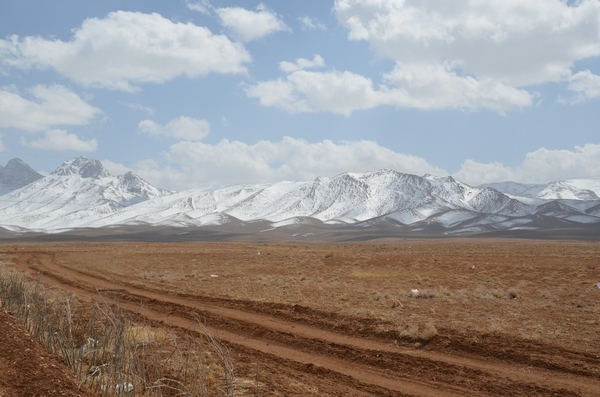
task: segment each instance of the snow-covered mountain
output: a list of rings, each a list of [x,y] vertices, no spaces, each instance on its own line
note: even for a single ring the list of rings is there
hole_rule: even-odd
[[[293,228],[302,225],[349,225],[362,228],[382,226],[413,231],[433,231],[446,234],[495,230],[540,229],[551,227],[576,227],[600,223],[600,180],[578,180],[558,182],[542,186],[509,183],[472,187],[448,177],[420,176],[405,174],[390,170],[362,173],[345,173],[332,177],[320,177],[310,181],[284,182],[256,185],[240,185],[214,189],[197,189],[175,192],[157,189],[133,173],[113,177],[99,161],[78,157],[63,164],[51,174],[0,197],[0,228],[16,231],[24,230],[50,232],[84,228],[95,228],[120,225],[143,225],[184,227],[262,222],[267,222],[271,228]]]
[[[154,187],[135,174],[131,173],[116,177],[111,176],[99,161],[79,157],[64,163],[51,174],[0,197],[0,226],[12,230],[27,230],[50,231],[84,227],[98,218],[155,197],[172,193]]]

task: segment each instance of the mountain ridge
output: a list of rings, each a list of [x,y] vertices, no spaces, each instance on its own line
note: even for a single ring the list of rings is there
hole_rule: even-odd
[[[551,225],[586,228],[590,225],[600,224],[600,181],[583,179],[553,182],[544,186],[509,183],[473,187],[449,177],[419,176],[386,169],[362,173],[344,173],[330,177],[318,177],[309,181],[287,181],[255,185],[238,185],[212,189],[194,189],[176,192],[156,188],[132,172],[113,177],[99,161],[79,156],[63,163],[53,172],[3,195],[0,201],[0,226],[6,230],[54,233],[80,229],[124,226],[199,227],[267,222],[272,228],[292,231],[302,225],[346,225],[365,229],[390,224],[399,231],[426,232],[449,235],[506,230],[541,230]]]

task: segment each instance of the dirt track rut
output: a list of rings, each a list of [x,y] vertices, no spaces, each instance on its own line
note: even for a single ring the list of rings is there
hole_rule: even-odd
[[[260,355],[262,361],[269,361],[293,371],[304,371],[335,382],[342,382],[357,395],[472,396],[595,396],[600,388],[600,380],[591,372],[553,370],[543,362],[538,366],[503,359],[447,352],[437,349],[429,350],[412,348],[392,340],[384,341],[360,337],[279,316],[275,310],[271,314],[229,307],[225,304],[200,296],[183,296],[134,286],[122,281],[104,279],[56,264],[51,254],[41,252],[19,253],[18,265],[23,270],[42,273],[42,282],[54,284],[77,293],[117,300],[123,308],[152,320],[191,330],[197,330],[197,318],[201,318],[207,327],[229,345],[234,352],[237,348],[250,355]],[[581,367],[589,366],[590,357],[582,357]]]

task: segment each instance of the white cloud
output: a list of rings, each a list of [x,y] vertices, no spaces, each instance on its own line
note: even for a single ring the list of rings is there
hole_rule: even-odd
[[[353,111],[372,108],[385,103],[385,95],[373,88],[373,84],[371,80],[360,75],[349,72],[339,72],[335,71],[323,73],[305,71],[301,70],[292,73],[283,79],[260,82],[254,85],[245,87],[246,94],[252,98],[257,98],[262,106],[271,107],[279,107],[291,113],[312,112],[325,111],[349,116]]]
[[[257,99],[262,106],[278,107],[292,113],[321,111],[350,115],[353,111],[385,105],[426,110],[445,109],[471,110],[488,109],[501,113],[532,106],[539,94],[534,90],[537,85],[552,82],[569,83],[568,88],[576,94],[571,102],[577,103],[600,97],[600,77],[589,71],[572,74],[571,69],[576,62],[600,55],[600,0],[568,2],[562,0],[502,1],[480,1],[460,0],[451,4],[444,0],[413,2],[390,0],[335,0],[334,11],[338,19],[348,30],[348,39],[367,41],[378,57],[394,60],[395,66],[390,72],[383,74],[380,82],[352,72],[331,70],[323,73],[310,73],[304,69],[323,65],[316,60],[299,59],[295,62],[280,62],[280,70],[290,74],[285,78],[262,81],[246,87],[246,95]]]
[[[138,132],[156,136],[165,136],[187,141],[196,141],[201,140],[210,134],[210,125],[208,121],[196,119],[188,117],[180,117],[171,121],[164,126],[150,120],[143,120],[138,125]]]
[[[335,0],[334,11],[338,19],[349,31],[348,39],[367,41],[378,56],[394,60],[397,65],[392,75],[397,74],[398,68],[416,70],[421,68],[433,74],[435,80],[440,78],[440,70],[446,74],[438,88],[434,85],[411,84],[405,80],[397,80],[407,96],[405,103],[421,103],[423,97],[432,98],[440,95],[439,103],[416,107],[431,108],[456,107],[476,108],[482,107],[500,110],[524,106],[531,102],[523,88],[550,82],[565,82],[571,74],[571,69],[576,62],[600,55],[600,2],[596,0],[582,0],[575,2],[559,0],[503,1],[435,0],[423,2],[412,2],[392,0]],[[456,90],[456,94],[463,105],[453,106],[447,99],[449,84]]]
[[[103,19],[94,18],[86,19],[80,28],[75,30],[71,41],[67,42],[34,36],[21,38],[13,36],[6,40],[0,40],[0,63],[20,69],[38,68],[43,69],[52,69],[78,83],[88,86],[129,91],[137,90],[136,83],[161,83],[179,76],[200,77],[212,73],[246,73],[244,65],[252,59],[242,44],[233,42],[223,35],[213,35],[209,29],[192,24],[175,23],[157,14],[117,11],[109,14]]]
[[[209,1],[207,0],[202,0],[199,2],[194,3],[188,0],[185,1],[187,6],[189,10],[200,12],[204,14],[210,14],[210,10],[213,8]]]
[[[269,9],[262,3],[257,7],[257,11],[253,11],[238,7],[218,8],[215,10],[221,21],[222,25],[234,34],[237,38],[243,42],[247,42],[260,39],[270,34],[280,31],[290,31],[289,27],[279,18],[275,12]]]
[[[110,160],[106,159],[102,160],[101,161],[102,165],[108,170],[111,175],[123,175],[130,171],[137,172],[132,168],[130,167],[120,163],[116,163]]]
[[[125,106],[131,109],[136,110],[142,111],[151,115],[155,113],[156,109],[152,107],[141,105],[143,104],[135,103],[121,103]]]
[[[410,2],[390,0],[336,0],[334,8],[338,18],[349,30],[349,39],[368,41],[379,54],[401,62],[421,62],[438,63],[444,60],[453,60],[457,66],[480,78],[485,76],[516,86],[529,85],[559,80],[563,78],[575,61],[600,55],[600,44],[597,31],[600,26],[600,3],[596,0],[583,0],[569,4],[562,0],[500,1],[480,1],[460,0],[450,3],[443,0],[436,0],[425,2]]]
[[[475,186],[486,183],[503,182],[507,181],[520,182],[516,177],[516,171],[497,162],[489,163],[480,163],[470,159],[463,162],[459,171],[453,174],[453,177],[462,182]]]
[[[308,30],[325,30],[326,26],[318,21],[316,18],[308,16],[303,16],[298,18],[298,19],[302,24],[302,28]]]
[[[384,76],[385,81],[390,85],[385,89],[386,98],[383,102],[403,108],[414,108],[430,110],[450,108],[474,110],[478,108],[491,109],[502,113],[507,109],[531,106],[532,96],[529,92],[489,79],[481,81],[471,76],[460,76],[455,72],[450,64],[439,65],[433,64],[422,64],[424,65],[398,63],[392,72]]]
[[[299,70],[303,70],[311,68],[317,68],[325,66],[325,62],[323,58],[319,54],[315,54],[312,60],[307,59],[303,58],[297,58],[295,62],[283,61],[279,63],[279,69],[286,73],[291,73]]]
[[[6,150],[6,146],[4,144],[2,139],[3,137],[4,136],[0,135],[0,152],[2,152]]]
[[[570,102],[575,104],[589,101],[600,97],[600,76],[593,73],[587,70],[574,74],[569,80],[568,89],[576,94]]]
[[[45,137],[37,140],[29,141],[22,137],[21,140],[21,144],[30,148],[57,151],[67,151],[90,152],[97,150],[97,140],[93,139],[86,141],[82,140],[74,134],[70,134],[64,130],[50,130],[45,132]]]
[[[291,73],[284,79],[265,81],[252,85],[246,86],[245,91],[248,96],[259,100],[260,105],[267,107],[278,107],[292,113],[325,111],[349,116],[353,111],[368,109],[383,105],[389,105],[401,108],[414,108],[427,110],[448,108],[474,110],[480,108],[488,108],[501,113],[511,108],[531,106],[533,96],[526,91],[492,81],[479,81],[469,76],[461,77],[446,66],[426,65],[409,65],[397,64],[392,72],[384,76],[385,85],[375,88],[373,82],[364,76],[346,71],[312,72],[301,70]],[[294,65],[287,65],[283,67],[292,70]]]
[[[242,142],[223,140],[214,145],[198,142],[182,142],[172,145],[165,158],[169,165],[162,177],[156,163],[147,164],[135,171],[145,177],[163,181],[162,187],[173,189],[182,189],[227,184],[276,182],[283,180],[308,180],[320,176],[331,176],[344,172],[361,172],[386,168],[391,168],[403,172],[421,174],[427,173],[445,175],[445,171],[433,166],[420,157],[394,152],[372,141],[359,141],[335,143],[329,140],[313,143],[285,136],[281,142],[262,141],[251,145]]]
[[[543,148],[527,154],[521,165],[517,167],[508,167],[500,163],[481,163],[470,160],[465,161],[458,172],[452,175],[457,179],[472,185],[495,182],[511,181],[527,183],[541,183],[566,179],[596,177],[600,174],[600,144],[587,144],[581,147],[577,146],[574,150],[550,150]]]
[[[86,125],[99,113],[99,109],[88,104],[76,94],[65,87],[60,85],[45,86],[37,85],[29,90],[32,100],[24,98],[12,87],[6,87],[0,88],[0,127],[15,128],[32,132],[45,130],[53,126],[66,125]]]
[[[414,174],[423,174],[448,175],[445,171],[430,164],[422,158],[392,151],[372,141],[356,141],[336,143],[329,140],[313,143],[285,136],[280,142],[262,141],[252,145],[237,141],[222,140],[214,145],[198,142],[180,142],[171,146],[168,152],[164,153],[161,161],[153,159],[137,163],[132,167],[108,161],[102,161],[110,172],[117,175],[132,170],[156,186],[174,190],[180,190],[212,186],[251,183],[268,183],[286,180],[310,180],[320,176],[332,176],[345,172],[364,172],[387,168]]]

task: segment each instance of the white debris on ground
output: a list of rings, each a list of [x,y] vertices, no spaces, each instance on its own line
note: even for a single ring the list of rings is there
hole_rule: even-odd
[[[126,393],[128,393],[134,390],[134,387],[132,383],[128,382],[124,382],[120,384],[118,384],[114,387],[119,391],[122,391]]]

